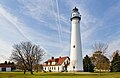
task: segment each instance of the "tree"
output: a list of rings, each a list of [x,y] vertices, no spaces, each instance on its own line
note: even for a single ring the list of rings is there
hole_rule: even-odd
[[[42,57],[44,54],[44,50],[38,45],[33,44],[30,42],[21,42],[20,44],[16,44],[12,47],[14,48],[11,56],[11,59],[18,63],[18,66],[22,67],[23,71],[24,69],[24,75],[26,71],[26,70],[30,71],[32,75],[33,73],[33,66],[38,64],[42,59]]]
[[[94,63],[95,67],[95,68],[99,70],[100,73],[101,71],[102,70],[109,70],[110,66],[110,62],[109,59],[105,56],[105,52],[106,53],[108,48],[108,44],[99,42],[97,43],[96,43],[92,45],[94,52],[93,56],[92,57],[92,62]]]
[[[33,66],[33,69],[37,71],[35,72],[42,71],[43,70],[43,66],[41,64],[37,64]]]
[[[108,44],[100,42],[96,42],[96,43],[92,45],[92,47],[95,53],[96,52],[101,52],[101,54],[105,54],[108,48]]]
[[[93,64],[94,62],[95,68],[96,70],[100,70],[100,73],[102,69],[103,70],[107,71],[105,70],[109,71],[110,66],[110,62],[108,58],[106,56],[102,55],[93,54],[93,56],[91,57]]]
[[[120,72],[120,56],[118,52],[119,52],[118,49],[115,53],[111,62],[111,66],[110,71],[113,72]]]
[[[91,60],[88,55],[86,55],[83,60],[83,67],[85,72],[94,72],[94,66],[91,61]]]

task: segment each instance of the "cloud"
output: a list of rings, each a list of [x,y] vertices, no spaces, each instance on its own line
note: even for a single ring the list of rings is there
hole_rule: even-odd
[[[66,18],[63,13],[59,12],[59,5],[58,6],[57,1],[50,0],[48,1],[49,0],[41,1],[37,0],[35,1],[31,0],[31,1],[22,0],[22,1],[20,0],[19,1],[23,6],[24,14],[31,17],[36,20],[40,22],[41,24],[42,22],[44,27],[45,26],[44,31],[45,33],[44,35],[49,32],[56,31],[52,34],[51,34],[52,36],[48,38],[50,39],[45,41],[49,41],[47,42],[50,43],[55,43],[52,46],[57,47],[62,50],[61,48],[63,47],[60,47],[70,43],[68,42],[67,38],[68,40],[68,37],[70,33],[70,23],[67,21],[70,20]],[[45,30],[45,29],[46,27],[48,30],[49,31]],[[50,45],[48,44],[46,44],[50,46],[52,45],[51,44]],[[53,41],[53,39],[55,41],[53,42]],[[63,40],[67,40],[67,41],[65,41]],[[57,5],[58,7],[56,7]],[[51,42],[50,40],[51,40],[52,40]]]
[[[120,39],[119,33],[120,35],[119,29],[120,31],[120,26],[119,28],[120,22],[119,24],[120,20],[120,17],[119,19],[120,15],[119,16],[120,12],[120,9],[119,11],[120,5],[120,0],[117,4],[110,7],[104,12],[103,13],[103,17],[99,18],[98,18],[94,15],[90,13],[87,9],[88,8],[83,7],[86,5],[82,4],[81,5],[78,3],[82,3],[84,1],[78,1],[80,2],[76,1],[68,0],[68,3],[69,7],[74,8],[72,7],[77,6],[79,9],[82,16],[81,25],[81,29],[83,48],[83,55],[87,54],[91,54],[92,53],[92,49],[91,46],[94,42],[95,41],[101,41],[107,43],[109,43],[109,52],[106,54],[111,54],[113,52],[118,49],[118,51],[120,47],[119,46],[120,41],[119,37]]]
[[[5,9],[1,4],[0,6],[0,38],[1,36],[0,43],[1,43],[0,46],[0,52],[1,52],[0,54],[5,55],[3,56],[9,57],[11,55],[12,47],[13,44],[16,44],[22,41],[29,41],[33,42],[37,44],[37,42],[33,41],[38,39],[40,40],[40,36],[41,37],[44,39],[48,39],[49,37],[42,34],[40,34],[26,25],[19,20],[21,19],[19,19],[15,16],[11,14],[10,13],[10,12]],[[3,57],[5,61],[6,59],[7,61],[7,59]]]
[[[1,54],[6,56],[9,57],[11,53],[13,43],[14,44],[16,44],[22,41],[30,41],[36,44],[40,44],[42,48],[43,46],[45,50],[46,49],[47,49],[46,51],[48,56],[52,56],[53,53],[55,53],[51,51],[55,51],[51,48],[55,48],[57,49],[61,48],[60,44],[59,43],[56,39],[52,39],[57,36],[55,35],[50,34],[52,35],[50,36],[46,34],[42,33],[41,33],[35,30],[27,25],[16,16],[10,13],[10,11],[9,11],[4,7],[2,6],[4,5],[0,5],[0,26],[1,24],[0,29],[1,29],[0,34],[0,38],[1,36],[0,42],[3,44],[0,44],[0,51],[4,53],[1,53]],[[47,52],[48,49],[50,52]],[[5,57],[4,60],[7,60]],[[58,51],[60,52],[59,49]],[[66,44],[65,42],[64,44]],[[55,54],[57,54],[56,52]],[[54,45],[51,45],[52,44]]]
[[[9,59],[10,58],[8,58],[4,55],[0,55],[0,62],[3,63]]]
[[[2,25],[5,26],[4,29],[7,28],[11,28],[9,29],[8,29],[6,35],[8,32],[12,32],[12,36],[10,40],[7,39],[6,41],[7,43],[10,41],[11,41],[9,45],[10,46],[14,45],[13,44],[13,43],[17,43],[20,41],[31,41],[37,44],[39,44],[43,47],[48,50],[49,55],[55,54],[56,56],[59,55],[69,54],[70,36],[71,24],[69,18],[70,20],[70,15],[65,15],[64,12],[61,11],[61,7],[59,6],[59,2],[58,0],[58,5],[56,1],[50,0],[49,1],[47,0],[42,1],[38,0],[33,0],[29,1],[23,0],[18,0],[19,2],[23,7],[20,7],[20,11],[26,16],[32,17],[34,19],[39,22],[40,22],[39,25],[42,25],[39,28],[40,31],[36,30],[33,26],[34,25],[29,25],[24,22],[24,19],[22,20],[16,16],[14,15],[9,11],[7,9],[2,7],[1,10],[2,15],[1,20],[5,19],[4,22],[6,22]],[[80,8],[80,11],[82,15],[81,26],[82,39],[82,43],[85,44],[89,41],[90,38],[92,33],[94,33],[94,29],[95,31],[96,27],[94,27],[94,25],[97,20],[84,8]],[[62,41],[60,42],[59,40],[58,31],[62,33],[61,36],[62,37],[61,39]],[[71,9],[74,7],[68,6],[68,12],[71,12]],[[59,26],[56,25],[61,25],[61,29],[60,30]],[[76,4],[78,8],[81,7],[77,4]],[[5,39],[7,38],[5,37],[1,37]],[[71,2],[70,5],[73,5]],[[53,33],[51,32],[56,31]],[[55,7],[58,6],[58,8]],[[8,39],[10,37],[9,35]],[[83,49],[85,49],[84,46]],[[59,14],[58,12],[59,9]],[[92,21],[91,19],[92,17]],[[48,32],[47,30],[48,28]],[[1,36],[3,36],[2,34]],[[44,30],[41,30],[42,29]],[[15,41],[12,41],[13,40]]]
[[[0,44],[1,42],[0,47],[1,56],[4,55],[4,57],[1,57],[2,59],[7,60],[6,57],[9,57],[11,53],[12,47],[12,45],[18,41],[25,40],[26,38],[23,32],[22,33],[19,27],[18,29],[18,25],[20,24],[14,16],[8,13],[8,11],[6,11],[4,7],[1,5],[0,6]]]
[[[114,39],[116,40],[112,40],[109,44],[109,49],[110,53],[112,53],[117,50],[120,50],[120,45],[119,47],[120,42],[120,39]]]
[[[115,4],[117,5],[114,5],[107,10],[106,11],[104,14],[103,19],[102,17],[103,23],[105,27],[104,27],[101,29],[106,31],[106,37],[107,35],[106,41],[108,42],[109,46],[108,53],[106,54],[113,55],[111,54],[117,50],[120,50],[120,45],[119,47],[120,41],[120,35],[119,37],[120,31],[119,32],[120,28],[119,25],[120,27],[120,14],[119,16],[120,12],[120,9],[119,11],[120,5],[120,1]]]
[[[43,15],[45,14],[45,15],[50,16],[54,16],[52,17],[51,18],[51,20],[55,20],[57,17],[54,18],[55,15],[56,17],[57,16],[57,12],[55,11],[56,10],[52,11],[52,8],[51,10],[52,7],[50,9],[50,5],[55,4],[52,6],[55,7],[56,7],[55,1],[53,1],[52,0],[46,2],[46,1],[42,3],[40,0],[40,2],[35,5],[37,6],[31,6],[34,5],[37,1],[36,2],[32,1],[29,2],[31,3],[24,1],[26,0],[24,0],[23,5],[24,3],[24,7],[27,7],[24,9],[28,12],[25,14],[30,13],[28,14],[33,16],[33,18],[43,19],[41,20],[46,20],[46,17],[45,19],[46,16]],[[98,19],[97,19],[88,12],[87,9],[83,8],[81,8],[79,7],[81,6],[73,1],[70,0],[65,3],[69,3],[70,7],[69,5],[70,8],[72,4],[72,8],[70,9],[73,9],[74,5],[79,5],[76,7],[80,8],[80,13],[81,11],[82,17],[81,26],[83,34],[85,32],[89,32],[84,30],[90,30],[88,31],[92,30],[91,31],[98,25],[94,25],[97,21],[98,23]],[[65,29],[66,32],[70,33],[70,29],[69,31],[71,24],[70,26],[69,18],[67,18],[61,11],[60,18],[62,20],[65,20],[66,24],[68,25],[66,26],[62,26],[63,30],[63,33]],[[57,27],[54,27],[53,24],[54,26],[53,22],[52,25],[49,25],[53,27],[50,28],[56,28],[57,31]],[[44,7],[48,7],[44,9],[46,10],[45,11],[40,9]],[[31,11],[32,8],[33,10],[33,8],[37,9],[35,11]],[[52,1],[53,3],[51,4],[49,3]],[[48,6],[43,5],[44,3]],[[52,14],[50,12],[55,12],[51,15]],[[49,23],[52,21],[49,22],[48,20],[47,23]],[[66,28],[64,29],[64,27],[68,27]],[[47,4],[48,2],[49,4]],[[46,12],[47,10],[48,12]],[[43,18],[42,16],[43,16],[44,16]],[[65,21],[63,21],[61,21],[63,22]],[[40,5],[42,6],[39,6]]]
[[[56,1],[58,0],[48,0],[50,1],[46,0],[43,1],[41,0],[42,1],[38,0],[33,1],[35,0],[28,1],[24,0],[18,0],[23,6],[23,8],[20,8],[23,10],[24,14],[33,18],[34,19],[35,19],[41,23],[43,23],[45,27],[46,25],[47,27],[48,28],[54,30],[58,32],[58,30],[57,23],[60,27],[59,23],[59,21],[61,25],[61,21],[63,23],[68,26],[69,24],[70,26],[70,22],[68,22],[69,18],[67,19],[62,12],[59,11],[59,6]],[[64,34],[64,32],[69,34],[69,31],[65,28],[63,28],[67,26],[63,26],[63,24],[62,25],[60,32],[61,30]],[[58,8],[56,7],[57,5],[58,7]]]
[[[81,33],[83,49],[83,55],[87,54],[85,53],[91,54],[91,46],[94,41],[98,41],[102,39],[104,39],[109,42],[111,41],[110,45],[114,45],[116,40],[119,42],[118,37],[115,39],[112,37],[118,36],[119,33],[118,31],[120,28],[116,27],[117,31],[118,32],[114,31],[114,33],[110,32],[114,30],[108,28],[107,24],[108,25],[113,28],[115,28],[111,25],[119,25],[119,18],[116,19],[118,20],[112,20],[116,22],[116,24],[115,24],[109,20],[114,18],[114,14],[117,16],[119,13],[119,4],[108,9],[108,11],[104,12],[104,16],[100,18],[90,13],[88,9],[89,7],[86,5],[81,3],[84,3],[84,1],[77,1],[69,0],[65,1],[53,0],[17,0],[19,3],[18,7],[19,6],[18,10],[21,12],[16,12],[20,15],[16,15],[16,13],[12,12],[15,10],[7,5],[6,4],[4,8],[3,5],[0,5],[0,39],[1,37],[0,42],[6,45],[2,46],[4,45],[0,44],[1,48],[0,50],[3,51],[5,47],[8,49],[6,52],[2,54],[3,55],[6,53],[10,54],[12,52],[7,52],[9,50],[11,50],[13,44],[15,44],[21,41],[30,41],[36,43],[34,44],[39,44],[47,50],[49,56],[53,55],[54,53],[54,56],[64,55],[68,55],[69,53],[70,44],[71,24],[70,17],[71,11],[76,5],[79,10],[82,16],[81,24],[80,25],[81,29]],[[113,17],[108,17],[111,15]],[[64,6],[61,5],[63,4]],[[112,12],[114,11],[115,13]],[[30,21],[28,22],[25,21]],[[108,23],[109,21],[109,25]]]

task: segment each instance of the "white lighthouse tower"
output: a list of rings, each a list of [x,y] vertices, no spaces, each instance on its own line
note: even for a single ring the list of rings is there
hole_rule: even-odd
[[[72,11],[71,21],[72,25],[71,38],[71,42],[70,57],[70,69],[68,70],[73,71],[83,71],[83,64],[82,53],[81,40],[80,27],[80,23],[81,17],[80,13],[79,13],[77,8],[75,7]]]

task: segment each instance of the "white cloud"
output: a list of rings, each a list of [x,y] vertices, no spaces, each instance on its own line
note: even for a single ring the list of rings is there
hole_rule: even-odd
[[[52,32],[54,30],[57,32],[53,34],[50,35],[57,35],[55,36],[53,36],[49,37],[49,40],[43,40],[48,42],[44,44],[48,44],[46,45],[51,46],[51,44],[54,43],[52,46],[55,47],[57,47],[62,50],[62,47],[60,47],[66,45],[64,44],[69,44],[69,42],[66,43],[66,41],[63,41],[64,39],[68,39],[68,37],[70,33],[70,24],[67,19],[64,15],[65,14],[59,14],[59,8],[57,8],[56,5],[57,7],[57,2],[53,0],[48,0],[50,1],[46,0],[42,1],[36,0],[37,1],[32,0],[30,1],[22,0],[23,1],[19,0],[19,1],[23,6],[24,14],[25,14],[33,18],[34,19],[35,19],[41,23],[43,23],[45,27],[46,25],[48,29],[49,28],[50,31],[52,28]],[[65,34],[68,36],[65,36],[63,35]],[[60,39],[61,38],[62,41],[61,42]],[[64,24],[64,25],[62,24],[63,22]],[[60,34],[60,37],[58,37],[59,36]],[[48,43],[52,43],[50,44]],[[59,4],[58,6],[59,7]],[[66,25],[68,26],[65,26]],[[56,38],[53,38],[54,37]]]
[[[34,0],[36,1],[32,0],[30,1],[22,0],[22,1],[20,0],[19,1],[23,6],[22,11],[23,9],[24,14],[29,16],[35,19],[40,22],[44,23],[45,25],[43,26],[47,26],[47,27],[56,31],[58,31],[57,23],[59,26],[59,19],[61,23],[62,22],[63,22],[67,25],[70,25],[69,21],[68,23],[69,18],[68,20],[64,15],[65,14],[60,14],[59,11],[59,4],[57,9],[57,5],[56,0],[48,0],[50,1],[46,0],[42,1],[43,0]],[[68,33],[70,32],[66,29],[65,31],[64,27],[66,26],[62,26],[60,31],[67,33]]]
[[[108,39],[105,40],[110,44],[108,44],[109,46],[108,53],[106,53],[110,56],[113,55],[111,54],[117,50],[120,50],[120,45],[119,47],[120,43],[120,35],[119,37],[120,31],[119,32],[120,28],[119,26],[120,24],[120,9],[119,11],[120,5],[120,0],[117,4],[111,7],[107,10],[106,11],[104,14],[103,19],[102,19],[105,26],[106,27],[103,27],[101,28],[107,31],[108,29],[109,31],[107,34]]]
[[[23,0],[21,1],[20,2],[24,5],[24,9],[26,10],[25,14],[27,14],[40,21],[41,21],[41,20],[45,22],[43,23],[50,25],[47,27],[51,26],[50,28],[57,30],[57,27],[55,27],[55,24],[51,23],[48,21],[46,23],[46,17],[52,18],[50,19],[54,21],[57,19],[57,14],[55,6],[56,8],[56,2],[51,0],[47,1],[49,0],[45,1],[47,0],[43,1],[38,1],[40,0],[32,1],[32,0],[28,2],[29,1]],[[69,3],[70,6],[68,7],[71,7],[72,10],[75,5],[76,5],[79,9],[80,8],[80,12],[81,12],[82,16],[81,27],[83,35],[84,33],[83,37],[85,36],[84,40],[88,39],[89,36],[88,35],[91,35],[94,31],[93,29],[97,27],[98,25],[96,24],[95,26],[96,21],[97,22],[99,21],[94,17],[91,15],[90,14],[85,8],[81,8],[79,7],[81,6],[74,1],[69,0],[69,1],[66,2]],[[69,19],[68,20],[66,16],[63,16],[65,15],[61,13],[60,15],[60,19],[64,21],[61,22],[66,22],[67,25],[70,25],[69,21],[68,23]],[[69,29],[70,26],[67,27],[67,26],[62,26],[63,31],[61,32],[65,32],[70,34],[70,29],[69,31],[70,27]],[[91,34],[86,32],[89,32],[87,31],[91,32]],[[66,29],[63,28],[66,27],[68,28],[64,28]],[[86,35],[87,34],[87,37]]]
[[[58,49],[59,48],[64,48],[60,46],[59,42],[55,39],[53,39],[54,35],[53,37],[49,35],[43,34],[45,33],[40,33],[31,28],[24,24],[24,22],[19,19],[15,15],[11,14],[8,10],[1,5],[0,6],[0,26],[1,24],[0,29],[1,29],[0,34],[1,40],[0,38],[0,43],[3,43],[1,44],[0,45],[0,51],[4,53],[0,53],[1,54],[6,56],[7,57],[9,57],[11,53],[13,43],[14,44],[16,44],[20,42],[21,41],[31,41],[37,44],[40,44],[41,46],[46,48],[47,49],[54,48]],[[54,53],[52,52],[48,53],[47,54],[51,56]],[[8,60],[5,58],[4,58],[4,60]],[[57,54],[56,52],[55,54]]]
[[[29,25],[16,16],[11,13],[5,8],[1,5],[0,8],[0,29],[0,37],[3,39],[0,39],[0,43],[1,42],[6,45],[4,46],[0,44],[0,46],[4,48],[5,47],[7,46],[10,50],[11,49],[10,47],[14,44],[12,43],[16,43],[20,41],[26,41],[28,40],[40,45],[49,51],[50,51],[49,54],[61,55],[66,54],[65,52],[69,52],[70,38],[70,30],[71,24],[69,18],[67,18],[71,15],[66,15],[60,10],[61,4],[59,7],[59,3],[60,1],[58,0],[58,4],[57,5],[56,0],[18,0],[21,5],[20,6],[20,11],[26,16],[28,16],[38,22],[39,22],[39,25],[41,25],[39,28],[40,31],[34,29],[33,25]],[[93,35],[95,32],[96,34],[99,29],[103,29],[106,27],[102,26],[104,22],[104,18],[101,20],[97,18],[93,15],[89,13],[89,11],[76,1],[70,0],[66,0],[68,1],[64,1],[68,8],[66,8],[70,10],[66,12],[70,12],[73,8],[75,6],[77,6],[82,16],[81,25],[81,29],[83,49],[83,55],[87,54],[86,53],[90,54],[91,48],[92,47],[88,46],[87,47],[86,49],[86,45],[92,45],[92,42],[96,40],[94,40],[94,35]],[[60,44],[60,41],[58,35],[58,33],[61,33],[62,40]],[[41,28],[44,27],[42,28],[47,27],[49,32],[48,33],[46,29],[42,30]],[[115,44],[114,39],[112,43],[113,45]],[[54,34],[49,31],[55,31]],[[57,50],[63,52],[56,52]],[[56,25],[61,25],[61,29],[59,26]],[[114,7],[116,8],[115,10],[119,8]],[[58,6],[59,8],[55,7]],[[3,51],[3,50],[4,49],[0,50]],[[105,15],[106,16],[107,12]],[[93,40],[90,39],[92,38]],[[44,24],[42,25],[40,24]],[[10,54],[9,52],[8,54]],[[109,11],[108,12],[109,14]],[[58,31],[59,29],[59,32]],[[7,32],[4,32],[5,31]],[[53,51],[55,52],[52,52]]]
[[[15,44],[19,43],[21,41],[31,41],[35,43],[37,43],[33,40],[40,39],[40,37],[42,37],[41,40],[42,38],[44,39],[48,39],[49,37],[42,34],[40,34],[34,30],[24,24],[15,16],[9,13],[9,11],[7,11],[1,4],[0,6],[0,38],[1,36],[0,40],[0,44],[1,42],[0,47],[0,53],[1,51],[0,55],[1,54],[5,56],[1,58],[5,60],[8,60],[5,58],[4,57],[10,57],[12,49],[12,45]],[[39,38],[37,37],[39,34],[40,36]]]
[[[119,47],[120,43],[120,39],[114,39],[116,40],[112,40],[109,44],[109,51],[113,53],[114,51],[119,50],[120,50],[120,45]]]

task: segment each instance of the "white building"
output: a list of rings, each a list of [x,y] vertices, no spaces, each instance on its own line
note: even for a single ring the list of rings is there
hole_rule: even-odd
[[[44,62],[42,66],[43,66],[43,70],[49,72],[47,71],[52,72],[59,72],[67,70],[67,66],[69,65],[70,61],[69,57],[65,56],[67,57],[63,57],[55,58],[53,57],[45,62]]]
[[[14,65],[1,63],[0,66],[0,71],[7,71],[7,72],[11,71],[15,69],[15,66]]]
[[[66,65],[67,65],[68,71],[83,71],[83,66],[82,51],[81,40],[80,27],[80,23],[81,17],[80,13],[79,13],[77,8],[75,7],[72,11],[71,21],[72,25],[71,37],[71,41],[70,56],[70,60],[69,57],[63,57],[57,58],[53,58],[45,62],[44,62],[43,66],[43,70],[46,71],[52,71],[57,72],[62,71],[64,70]]]
[[[80,27],[80,23],[81,17],[80,13],[79,13],[77,8],[75,7],[72,11],[71,21],[72,25],[71,38],[71,42],[70,57],[70,66],[69,71],[73,71],[73,69],[76,71],[83,71],[83,66],[82,51],[81,40]]]

